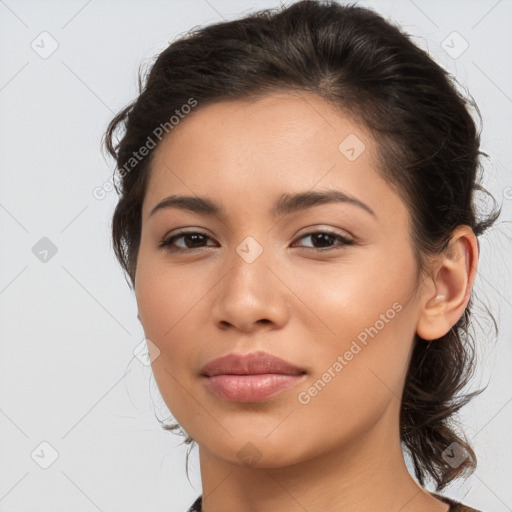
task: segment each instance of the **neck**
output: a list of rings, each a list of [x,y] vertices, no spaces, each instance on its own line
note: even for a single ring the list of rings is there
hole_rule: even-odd
[[[392,416],[390,412],[387,419],[384,415],[370,430],[342,443],[334,449],[330,448],[321,454],[292,465],[260,468],[235,464],[225,460],[203,447],[199,447],[204,512],[228,512],[232,511],[257,512],[279,511],[284,512],[315,511],[344,512],[359,512],[363,510],[384,510],[406,512],[447,512],[449,507],[423,489],[409,474],[404,459],[398,433],[390,440],[390,429]]]

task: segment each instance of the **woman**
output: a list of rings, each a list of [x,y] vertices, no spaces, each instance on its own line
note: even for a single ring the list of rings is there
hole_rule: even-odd
[[[117,162],[120,198],[113,218],[113,241],[117,256],[133,286],[158,388],[178,424],[166,428],[186,431],[186,442],[198,444],[203,491],[190,510],[209,512],[295,510],[437,512],[475,510],[423,488],[429,477],[439,489],[476,468],[476,457],[468,441],[451,427],[454,413],[474,395],[457,395],[469,376],[473,360],[468,325],[479,251],[478,237],[496,221],[500,211],[478,220],[472,201],[479,167],[479,137],[466,100],[457,92],[448,74],[396,27],[368,8],[301,0],[293,5],[198,29],[175,41],[157,57],[138,98],[111,121],[106,134],[106,147]],[[407,470],[404,452],[411,456],[415,477]],[[127,130],[115,146],[113,135],[121,127]]]

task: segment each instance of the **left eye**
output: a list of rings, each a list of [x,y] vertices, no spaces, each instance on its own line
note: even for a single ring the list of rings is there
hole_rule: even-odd
[[[328,231],[318,231],[316,232],[309,233],[300,237],[299,240],[306,238],[311,238],[314,244],[316,242],[322,244],[329,244],[330,241],[337,240],[342,245],[350,245],[354,242],[336,233]],[[311,247],[314,249],[323,250],[323,251],[336,248],[335,246],[330,245],[324,249],[316,247]]]
[[[211,238],[203,232],[180,232],[170,237],[166,238],[159,243],[159,247],[166,247],[166,250],[173,251],[189,251],[206,247],[202,243]],[[311,249],[319,251],[324,251],[337,248],[329,243],[338,241],[341,246],[353,244],[353,240],[348,239],[336,233],[328,231],[318,231],[305,234],[297,239],[300,240],[307,238],[311,238],[313,244],[319,243],[322,247],[304,247],[307,249]],[[176,245],[175,242],[179,239],[191,241],[192,248],[185,243],[185,247]]]

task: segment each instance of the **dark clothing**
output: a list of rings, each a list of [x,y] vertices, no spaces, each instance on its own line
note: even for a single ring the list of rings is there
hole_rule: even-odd
[[[436,493],[429,493],[443,502],[450,505],[449,512],[481,512],[475,509]],[[202,512],[202,495],[200,495],[191,506],[187,512]]]

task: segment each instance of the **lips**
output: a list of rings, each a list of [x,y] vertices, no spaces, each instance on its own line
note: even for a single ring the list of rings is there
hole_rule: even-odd
[[[230,401],[241,402],[256,402],[270,398],[303,380],[306,371],[282,359],[263,352],[245,354],[229,354],[207,363],[201,370],[201,375],[206,377],[206,384],[209,390],[219,397]]]

